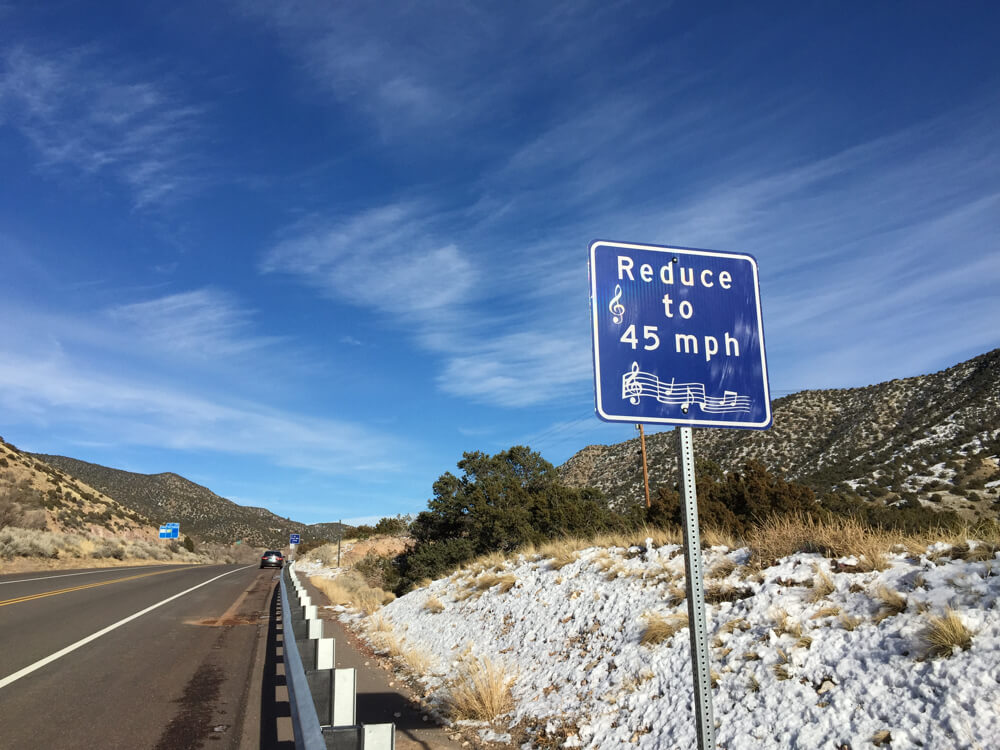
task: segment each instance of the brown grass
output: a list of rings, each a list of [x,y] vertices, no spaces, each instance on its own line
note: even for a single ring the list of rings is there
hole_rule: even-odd
[[[722,558],[720,561],[711,567],[706,576],[708,578],[724,578],[730,575],[735,570],[737,566],[735,562],[728,558]]]
[[[831,576],[825,571],[817,566],[815,569],[816,573],[813,583],[812,589],[808,597],[810,602],[816,602],[821,600],[828,596],[836,590],[835,584]]]
[[[591,545],[589,541],[581,539],[561,538],[545,544],[537,549],[536,553],[540,559],[549,558],[552,569],[559,570],[577,560],[581,550]],[[520,553],[527,555],[530,551],[527,548]],[[530,552],[535,552],[533,545]]]
[[[507,574],[501,575],[491,572],[486,572],[479,576],[474,583],[474,589],[481,591],[485,591],[498,586],[501,594],[507,592],[516,585],[517,579],[513,574]]]
[[[368,587],[359,574],[350,571],[333,579],[318,576],[310,577],[309,581],[326,596],[330,603],[350,607],[370,615],[386,604],[395,599],[395,595],[381,589]]]
[[[664,616],[658,613],[648,613],[643,617],[646,621],[646,626],[640,638],[640,645],[652,646],[661,643],[671,638],[678,632],[688,626],[688,614],[676,614],[668,616]]]
[[[425,601],[423,608],[427,611],[434,614],[441,613],[445,608],[443,603],[436,596],[432,596]]]
[[[752,563],[759,568],[765,567],[774,561],[798,552],[817,552],[833,558],[856,556],[859,560],[859,570],[881,570],[888,566],[887,551],[906,540],[901,533],[871,528],[854,519],[846,518],[823,521],[805,515],[790,515],[770,518],[751,529],[746,538],[752,551]]]
[[[838,618],[841,625],[846,631],[854,631],[862,621],[860,617],[853,617],[844,613],[841,613]]]
[[[486,658],[465,663],[449,686],[449,696],[447,702],[449,713],[453,720],[493,721],[499,717],[513,710],[514,704],[511,689],[516,677],[509,674],[503,666]]]
[[[963,650],[967,649],[971,646],[974,633],[968,629],[957,613],[952,608],[947,608],[942,616],[929,615],[926,619],[927,627],[922,636],[929,656],[938,657],[950,656],[956,649]]]
[[[906,610],[907,606],[907,599],[901,594],[883,585],[878,588],[875,595],[881,606],[874,619],[876,623],[880,622],[889,617],[900,614]]]

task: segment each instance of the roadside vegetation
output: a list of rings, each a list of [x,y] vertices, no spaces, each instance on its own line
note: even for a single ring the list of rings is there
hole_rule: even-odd
[[[598,492],[561,485],[551,465],[530,449],[515,447],[492,456],[467,452],[458,466],[462,473],[441,475],[426,509],[409,526],[410,540],[401,552],[376,547],[384,537],[370,537],[361,548],[345,542],[342,567],[336,569],[336,544],[310,551],[309,562],[328,569],[314,571],[312,582],[346,610],[345,617],[398,672],[421,685],[434,707],[450,719],[510,730],[512,719],[543,722],[528,733],[537,743],[573,736],[572,721],[562,729],[518,706],[518,695],[556,695],[562,684],[539,675],[547,669],[516,657],[525,638],[552,644],[565,637],[568,651],[546,645],[548,656],[582,659],[573,674],[592,675],[596,664],[608,661],[609,675],[622,665],[621,654],[638,647],[643,661],[666,659],[688,629],[678,489],[657,487],[650,509],[638,505],[623,513],[609,510]],[[918,661],[947,659],[969,651],[982,631],[982,618],[973,612],[982,593],[973,577],[951,584],[950,570],[990,571],[1000,549],[1000,524],[990,520],[971,525],[952,513],[938,513],[922,506],[884,509],[850,495],[817,497],[808,486],[786,480],[754,460],[729,473],[704,460],[697,467],[702,543],[706,550],[705,585],[707,606],[724,616],[713,622],[713,685],[746,697],[802,681],[807,661],[834,662],[834,642],[864,643],[873,632],[880,638],[906,638],[905,658]],[[547,627],[566,633],[539,637],[525,622],[550,612],[562,615]],[[622,679],[622,689],[641,691],[654,681],[648,668]],[[935,602],[943,588],[955,588],[955,609],[941,609]],[[822,679],[815,686],[821,696],[830,689]],[[532,614],[527,601],[546,608]],[[586,680],[573,689],[591,690]],[[635,737],[650,729],[635,726]]]
[[[561,483],[553,466],[527,447],[516,446],[491,456],[478,452],[465,454],[458,464],[461,474],[444,473],[435,483],[428,507],[408,526],[414,547],[393,560],[368,560],[367,568],[380,570],[379,585],[401,595],[425,579],[438,578],[478,558],[494,554],[505,556],[551,543],[576,548],[594,543],[644,539],[650,535],[679,535],[681,519],[680,494],[675,487],[656,487],[649,509],[636,504],[621,513],[609,509],[598,490],[571,488]],[[696,469],[698,506],[703,542],[719,541],[733,548],[747,546],[754,550],[756,565],[799,551],[823,551],[831,556],[858,555],[860,565],[875,569],[884,564],[884,555],[894,544],[916,544],[968,535],[988,542],[997,536],[997,523],[987,520],[972,528],[954,513],[934,511],[920,504],[897,508],[871,503],[851,494],[830,494],[820,498],[805,484],[785,480],[758,461],[748,460],[738,471],[724,472],[711,461],[701,460]],[[565,564],[574,552],[565,549],[558,558]]]

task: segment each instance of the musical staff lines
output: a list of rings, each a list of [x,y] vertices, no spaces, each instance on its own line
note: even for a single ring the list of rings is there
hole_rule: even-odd
[[[622,375],[622,399],[628,399],[631,404],[638,405],[642,398],[653,398],[659,403],[671,405],[680,405],[682,411],[686,412],[691,406],[698,406],[703,412],[711,414],[734,413],[749,413],[753,402],[750,397],[741,395],[734,391],[724,390],[722,396],[707,395],[704,383],[676,383],[672,377],[669,383],[662,382],[657,375],[641,371],[637,362],[633,362],[631,368]]]

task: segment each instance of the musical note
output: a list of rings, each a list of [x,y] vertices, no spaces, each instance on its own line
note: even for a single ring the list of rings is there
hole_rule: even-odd
[[[615,324],[621,324],[622,322],[625,311],[625,307],[620,302],[623,292],[620,284],[615,286],[615,294],[609,305],[609,309],[612,314],[612,319]]]
[[[623,377],[623,391],[622,398],[628,398],[633,405],[639,404],[643,388],[637,381],[639,374],[639,367],[637,362],[633,362],[632,369]]]
[[[661,382],[657,375],[640,370],[638,363],[633,361],[632,367],[622,375],[622,398],[627,399],[634,405],[638,405],[643,397],[653,397],[659,404],[679,406],[685,414],[693,406],[697,406],[706,414],[739,413],[750,413],[753,401],[749,396],[743,396],[734,391],[724,390],[722,396],[708,396],[703,383],[677,383],[675,378],[671,378],[669,383]]]

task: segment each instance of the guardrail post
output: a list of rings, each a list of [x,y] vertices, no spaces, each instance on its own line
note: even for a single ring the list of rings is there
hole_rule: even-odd
[[[334,669],[333,674],[332,717],[331,726],[347,726],[356,724],[356,671],[353,667],[346,669]]]
[[[387,724],[374,724],[364,725],[363,750],[394,750],[395,746],[395,725],[391,723]]]
[[[333,669],[335,666],[335,639],[331,638],[319,638],[316,644],[316,655],[315,668],[318,670]]]

